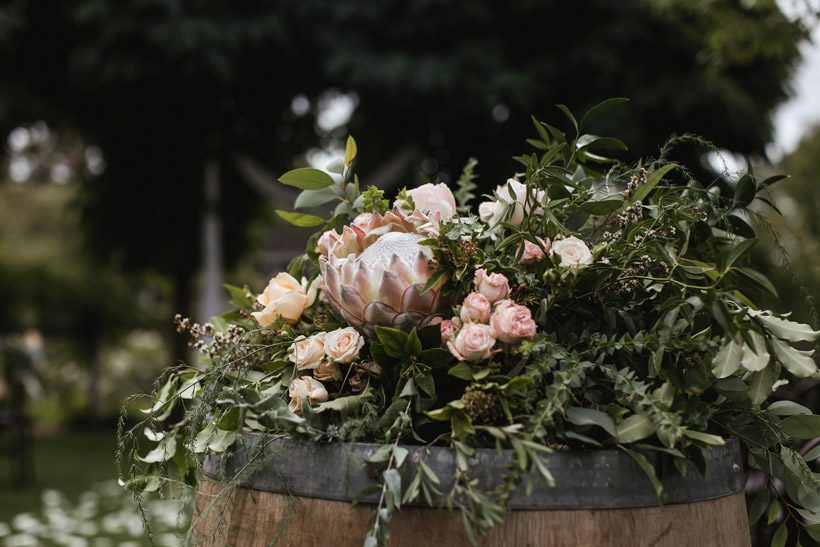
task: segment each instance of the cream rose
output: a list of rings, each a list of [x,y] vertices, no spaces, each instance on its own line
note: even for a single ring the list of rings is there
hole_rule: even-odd
[[[465,323],[472,322],[485,323],[489,322],[491,305],[489,300],[483,295],[476,292],[472,292],[465,297],[462,306],[460,316],[461,320]]]
[[[497,303],[490,319],[490,326],[495,337],[499,340],[505,343],[514,343],[530,337],[534,336],[536,331],[536,325],[532,317],[531,311],[526,307],[515,303],[511,300],[503,300]]]
[[[337,362],[331,361],[322,361],[313,371],[314,378],[321,381],[337,381],[342,379],[342,374]]]
[[[482,202],[479,206],[479,216],[482,221],[491,226],[493,226],[503,219],[503,215],[506,209],[505,205],[498,201],[492,200],[494,201],[488,201]]]
[[[447,346],[453,356],[460,360],[465,361],[477,362],[489,358],[492,354],[496,340],[493,335],[492,330],[488,325],[476,323],[466,323],[459,331],[455,338],[448,341]]]
[[[358,331],[351,327],[347,327],[333,331],[326,334],[324,347],[325,353],[331,360],[342,363],[349,363],[357,359],[360,351],[364,344],[364,340]]]
[[[416,210],[426,213],[439,214],[441,220],[448,220],[452,218],[456,215],[456,203],[453,193],[445,183],[436,184],[428,183],[418,187],[407,191],[407,195],[412,198]],[[401,208],[403,202],[398,200],[394,203],[394,207]]]
[[[300,336],[295,339],[288,349],[288,354],[289,360],[295,364],[299,370],[316,369],[325,358],[324,347],[324,343],[325,333],[320,333],[310,337]]]
[[[303,402],[306,399],[310,405],[323,402],[328,401],[328,393],[324,386],[320,381],[308,376],[295,378],[291,383],[288,389],[288,393],[291,398],[288,408],[292,412],[296,414],[301,414]]]
[[[479,207],[479,216],[485,222],[492,225],[503,219],[506,212],[510,211],[507,222],[516,225],[521,225],[527,215],[533,212],[543,212],[540,204],[547,198],[543,190],[531,191],[528,204],[528,190],[526,185],[510,177],[506,183],[496,187],[495,193],[496,199],[491,201],[483,202]]]
[[[584,242],[576,237],[572,236],[567,238],[552,242],[552,253],[560,256],[561,260],[560,266],[564,267],[575,268],[593,263],[593,257],[590,250]]]
[[[528,240],[524,240],[524,250],[521,258],[518,263],[522,265],[533,264],[542,261],[545,257],[545,251],[550,253],[551,245],[549,239],[545,240],[539,237],[537,239],[541,245],[536,244]]]
[[[265,308],[261,311],[253,312],[253,316],[262,327],[267,327],[280,319],[289,324],[297,323],[305,309],[315,302],[318,289],[318,278],[308,286],[307,281],[303,278],[301,283],[290,275],[284,272],[271,279],[264,292],[257,297],[257,301]]]
[[[477,292],[486,297],[488,301],[492,304],[499,300],[505,299],[509,297],[510,293],[509,281],[503,274],[497,273],[488,274],[483,268],[476,270],[474,278],[474,285]]]

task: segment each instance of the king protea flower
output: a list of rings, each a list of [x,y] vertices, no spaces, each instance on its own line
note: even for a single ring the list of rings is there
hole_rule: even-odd
[[[372,240],[363,233],[357,240],[359,253],[353,252],[342,258],[332,251],[325,256],[319,257],[323,282],[322,289],[330,304],[352,325],[372,334],[372,328],[378,325],[407,329],[429,323],[443,307],[441,295],[441,286],[444,282],[443,278],[429,291],[422,294],[423,289],[435,270],[430,267],[431,249],[418,243],[425,237],[414,232],[392,231],[380,235]],[[355,249],[357,245],[349,245],[349,249]],[[403,223],[391,224],[397,228]]]

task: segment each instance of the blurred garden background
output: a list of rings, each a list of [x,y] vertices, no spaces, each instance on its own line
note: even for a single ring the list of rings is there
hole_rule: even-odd
[[[780,291],[772,307],[819,327],[814,299],[820,295],[820,4],[813,0],[525,0],[519,2],[416,0],[297,0],[230,2],[207,0],[4,0],[0,6],[0,421],[0,545],[142,545],[140,516],[114,480],[114,431],[122,403],[129,394],[147,391],[162,368],[193,358],[171,323],[175,312],[202,322],[224,308],[223,282],[262,290],[267,279],[303,248],[306,234],[277,220],[275,208],[288,208],[295,194],[275,182],[279,173],[301,164],[322,167],[341,155],[345,136],[354,133],[359,147],[359,169],[367,183],[389,190],[430,180],[452,181],[470,156],[477,157],[480,188],[489,190],[515,172],[511,156],[528,150],[523,139],[533,133],[530,116],[560,124],[557,102],[579,112],[608,97],[628,97],[632,101],[594,128],[598,134],[616,134],[630,146],[622,160],[654,155],[670,134],[682,136],[674,154],[705,179],[727,178],[750,165],[760,174],[786,173],[792,177],[771,189],[772,207],[760,205],[774,232],[752,217],[747,221],[765,237],[754,258]],[[160,544],[176,545],[177,502],[150,500]],[[777,394],[820,410],[816,379],[783,385]],[[693,143],[685,134],[697,134],[714,143],[714,151]]]

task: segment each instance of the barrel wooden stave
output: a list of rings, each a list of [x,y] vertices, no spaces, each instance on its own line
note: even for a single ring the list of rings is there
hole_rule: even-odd
[[[520,510],[511,512],[503,522],[495,526],[480,542],[481,547],[523,546],[613,546],[635,547],[639,546],[700,547],[719,545],[723,547],[749,547],[750,539],[743,492],[714,499],[659,507],[589,510]],[[221,482],[203,476],[197,500],[194,545],[211,546],[316,546],[353,547],[362,545],[369,523],[372,506],[364,505],[353,507],[347,502],[290,496],[238,487],[226,491]],[[446,511],[419,507],[405,507],[394,514],[390,529],[390,547],[417,547],[427,545],[462,547],[469,546],[460,514]]]

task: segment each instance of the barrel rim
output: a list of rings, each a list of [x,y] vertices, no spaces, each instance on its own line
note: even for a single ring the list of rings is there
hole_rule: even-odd
[[[223,481],[244,469],[253,472],[237,481],[239,486],[250,489],[327,500],[352,501],[363,487],[375,481],[364,461],[383,445],[374,443],[323,443],[256,432],[243,432],[238,445],[225,454],[207,454],[201,470],[207,477]],[[658,506],[659,502],[650,480],[630,455],[619,449],[602,449],[556,451],[545,456],[545,463],[555,478],[555,486],[550,486],[536,473],[532,478],[533,489],[528,496],[522,487],[509,500],[513,510],[614,509]],[[723,446],[714,446],[704,451],[706,471],[703,476],[691,467],[685,478],[676,469],[662,469],[661,479],[669,505],[709,500],[737,493],[744,486],[740,448],[737,439],[729,438]],[[399,445],[408,450],[409,465],[404,466],[401,483],[408,484],[412,479],[419,456],[437,473],[443,489],[453,483],[454,455],[449,447],[427,447],[415,445]],[[501,471],[512,456],[512,449],[477,448],[471,465],[482,488],[491,488],[500,483]],[[662,462],[657,451],[643,451],[644,456],[658,469]],[[363,503],[377,502],[378,494],[362,498]],[[251,462],[255,453],[262,455],[263,462]],[[408,505],[429,506],[423,499]],[[257,448],[259,442],[267,443],[262,449]]]

